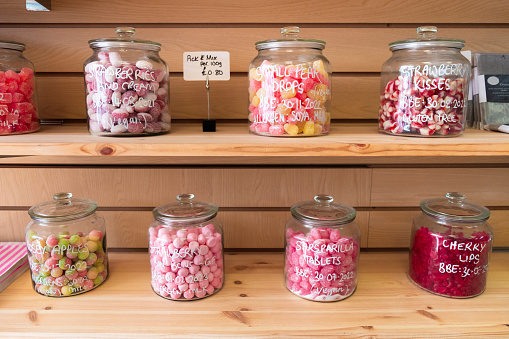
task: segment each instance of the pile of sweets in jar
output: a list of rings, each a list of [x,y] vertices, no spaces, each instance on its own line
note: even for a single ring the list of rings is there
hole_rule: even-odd
[[[34,74],[32,69],[28,68],[24,68],[18,73],[12,70],[4,71],[0,71],[0,135],[25,133],[37,131],[39,129],[38,116],[33,98],[34,90]]]
[[[210,224],[202,227],[174,229],[161,226],[149,228],[150,242],[150,258],[152,277],[151,283],[155,293],[165,298],[177,300],[188,300],[199,299],[217,292],[223,287],[223,270],[222,239],[221,234],[216,232],[214,225]]]
[[[49,296],[69,296],[91,290],[101,284],[107,278],[107,259],[104,249],[104,235],[101,231],[93,230],[88,235],[78,232],[71,235],[67,232],[61,232],[57,235],[39,236],[33,231],[28,231],[27,240],[28,254],[33,283],[38,293]]]
[[[85,67],[85,78],[87,89],[87,96],[86,100],[88,113],[89,131],[93,134],[103,135],[108,134],[154,134],[166,132],[170,130],[171,117],[168,105],[168,75],[165,69],[154,69],[153,63],[147,60],[139,60],[135,63],[122,60],[119,52],[99,52],[97,57],[101,60],[88,63]]]
[[[475,232],[466,239],[460,232],[453,235],[431,232],[427,227],[421,227],[416,231],[410,256],[409,277],[420,287],[437,294],[450,297],[470,297],[478,295],[484,291],[486,284],[489,255],[491,243],[490,236],[485,232]]]
[[[379,128],[388,134],[435,136],[452,136],[463,133],[465,123],[464,114],[466,87],[467,82],[465,78],[452,79],[439,77],[431,78],[426,75],[415,75],[411,76],[399,75],[397,79],[390,80],[386,85],[384,92],[380,97]]]
[[[252,68],[249,73],[249,111],[250,131],[262,135],[279,136],[283,135],[290,136],[302,135],[307,136],[319,135],[328,133],[330,128],[330,113],[326,111],[326,105],[331,99],[330,81],[324,67],[322,60],[317,60],[312,63],[305,63],[293,65],[272,64],[266,60],[257,68]]]
[[[343,299],[351,295],[356,287],[357,273],[357,263],[359,251],[359,245],[353,238],[342,236],[338,230],[327,228],[314,228],[306,235],[288,228],[287,233],[286,261],[285,266],[286,287],[292,292],[302,298],[319,301],[334,301]]]

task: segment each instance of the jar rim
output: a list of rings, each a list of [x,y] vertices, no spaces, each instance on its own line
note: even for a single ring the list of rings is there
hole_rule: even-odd
[[[44,202],[31,207],[28,212],[28,213],[33,220],[48,222],[59,222],[75,220],[83,218],[95,213],[97,206],[97,202],[87,199],[73,198],[71,193],[63,192],[53,195],[53,201]]]
[[[16,50],[20,51],[24,51],[26,49],[26,45],[23,43],[12,41],[0,40],[0,48]]]
[[[319,225],[320,226],[337,226],[347,224],[353,221],[356,217],[356,211],[353,207],[335,202],[332,196],[323,194],[315,196],[313,201],[306,201],[295,204],[291,207],[291,213],[294,218],[298,220],[303,221],[311,226]]]
[[[423,212],[428,215],[440,219],[461,222],[479,222],[489,219],[491,212],[485,207],[465,200],[465,195],[457,192],[451,192],[446,194],[446,198],[438,198],[421,201],[420,206]],[[452,211],[457,211],[463,213],[463,214],[452,213]]]

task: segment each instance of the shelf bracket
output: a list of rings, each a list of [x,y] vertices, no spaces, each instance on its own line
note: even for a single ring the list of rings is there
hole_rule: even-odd
[[[31,11],[50,11],[51,9],[51,0],[26,0],[26,10]]]

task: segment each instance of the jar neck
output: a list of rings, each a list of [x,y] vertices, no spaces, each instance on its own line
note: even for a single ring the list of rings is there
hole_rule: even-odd
[[[322,50],[320,49],[309,48],[283,47],[277,47],[275,48],[271,48],[259,50],[258,52],[260,56],[277,54],[277,53],[281,54],[290,53],[298,55],[300,54],[315,55],[322,55]]]

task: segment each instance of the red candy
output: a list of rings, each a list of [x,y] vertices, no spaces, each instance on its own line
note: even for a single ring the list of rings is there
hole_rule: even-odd
[[[488,267],[488,259],[491,246],[490,236],[485,232],[474,232],[471,237],[465,238],[460,232],[454,235],[429,232],[428,228],[422,227],[416,231],[410,256],[409,276],[413,282],[422,288],[434,293],[444,296],[460,298],[465,297],[472,297],[482,293],[485,289]]]
[[[401,75],[396,79],[390,80],[386,85],[383,93],[380,98],[379,123],[379,129],[390,134],[432,136],[459,135],[464,131],[464,114],[466,87],[467,80],[463,78],[452,79],[441,77],[432,78],[423,74],[410,76]]]
[[[332,301],[344,299],[352,294],[356,288],[357,272],[357,263],[359,251],[359,244],[353,238],[341,236],[339,231],[331,228],[314,228],[306,236],[301,232],[296,233],[290,228],[287,232],[287,238],[285,272],[286,286],[290,291],[306,299],[325,301]]]
[[[5,72],[0,72],[0,135],[11,134],[17,134],[31,132],[35,131],[39,129],[38,116],[34,105],[32,99],[34,92],[33,70],[28,68],[23,68],[19,73],[9,70]]]

